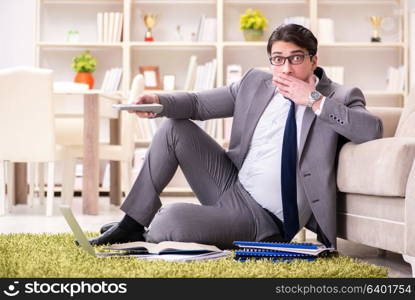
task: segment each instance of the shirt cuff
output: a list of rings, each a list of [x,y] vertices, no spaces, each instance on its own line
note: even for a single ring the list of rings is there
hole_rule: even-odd
[[[326,97],[323,97],[320,104],[320,108],[315,111],[315,114],[318,116],[320,116],[321,113],[326,99]]]

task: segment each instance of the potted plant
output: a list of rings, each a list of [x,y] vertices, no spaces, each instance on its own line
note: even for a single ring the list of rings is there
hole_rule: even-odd
[[[247,9],[244,14],[240,16],[240,29],[243,31],[245,40],[248,41],[261,41],[264,33],[264,29],[267,27],[268,21],[265,17],[260,10]]]
[[[75,82],[88,84],[90,89],[92,89],[94,84],[94,79],[91,73],[95,71],[97,62],[95,58],[91,55],[90,51],[86,51],[81,54],[77,56],[74,57],[71,66],[77,74],[76,75],[74,79]]]

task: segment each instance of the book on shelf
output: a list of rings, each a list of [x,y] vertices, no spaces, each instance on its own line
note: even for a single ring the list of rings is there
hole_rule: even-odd
[[[114,27],[115,21],[115,14],[112,12],[111,12],[107,14],[109,14],[109,23],[107,35],[107,39],[106,42],[113,42],[112,38],[113,38]]]
[[[194,84],[195,86],[195,82],[197,67],[197,56],[193,55],[190,58],[188,68],[186,77],[185,81],[184,90],[189,91],[193,90]]]
[[[388,68],[387,81],[387,91],[394,92],[401,92],[404,90],[405,86],[405,68],[404,66],[400,66],[396,68],[392,66]]]
[[[204,21],[206,17],[206,15],[204,14],[202,14],[199,19],[199,21],[196,33],[196,40],[194,41],[199,42],[201,38],[201,33],[203,30]]]
[[[217,37],[217,22],[216,18],[209,18],[204,14],[200,17],[197,30],[196,41],[199,42],[215,42]]]
[[[102,12],[98,12],[97,15],[97,41],[99,42],[103,42],[104,40],[103,34],[104,28],[104,14]]]
[[[217,59],[213,59],[211,62],[210,68],[208,74],[208,80],[207,78],[208,84],[208,89],[211,89],[215,87],[215,83],[217,67]]]
[[[98,42],[103,43],[111,43],[120,42],[122,38],[123,13],[119,12],[97,12],[97,38]]]
[[[121,82],[122,74],[122,68],[113,68],[111,69],[106,71],[104,77],[101,87],[101,90],[105,92],[112,92],[117,91]]]
[[[212,59],[214,60],[210,61],[203,65],[198,65],[196,71],[195,86],[194,84],[193,90],[199,91],[204,90],[210,89],[215,87],[215,83],[217,68],[217,59]]]

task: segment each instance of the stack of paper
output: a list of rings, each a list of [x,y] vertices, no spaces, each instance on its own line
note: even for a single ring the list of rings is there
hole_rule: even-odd
[[[123,13],[119,12],[97,12],[97,38],[98,42],[107,43],[111,43],[120,42],[122,35]]]

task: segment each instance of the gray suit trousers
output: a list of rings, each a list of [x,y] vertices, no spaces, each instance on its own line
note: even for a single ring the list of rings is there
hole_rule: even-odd
[[[221,146],[198,126],[190,120],[178,119],[167,119],[161,125],[154,137],[146,156],[141,170],[130,192],[120,208],[128,215],[144,226],[148,227],[145,237],[148,242],[174,241],[204,243],[216,245],[221,248],[231,248],[234,240],[257,241],[282,241],[281,224],[267,211],[258,204],[243,187],[238,179],[238,171]],[[188,182],[201,204],[179,203],[172,204],[161,207],[159,195],[172,178],[176,171],[178,166],[180,166]]]

